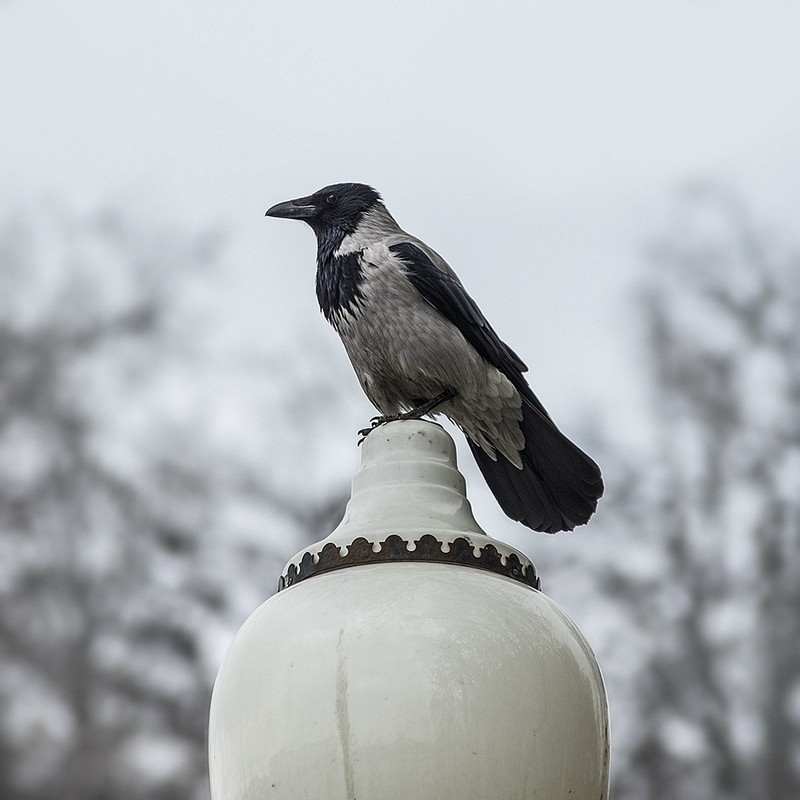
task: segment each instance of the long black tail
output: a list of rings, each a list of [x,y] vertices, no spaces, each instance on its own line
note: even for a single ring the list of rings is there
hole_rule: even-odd
[[[551,533],[572,529],[587,522],[595,511],[604,488],[600,470],[594,461],[559,431],[535,398],[536,406],[523,396],[523,416],[522,425],[526,445],[521,454],[524,469],[519,469],[499,453],[496,462],[468,438],[469,444],[484,477],[503,510],[508,516],[537,531]]]

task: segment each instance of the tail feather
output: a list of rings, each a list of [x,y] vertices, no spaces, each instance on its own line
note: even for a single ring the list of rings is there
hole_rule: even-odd
[[[468,438],[469,444],[483,475],[501,507],[508,516],[537,531],[552,533],[567,530],[586,523],[595,511],[604,488],[601,473],[595,462],[558,430],[547,415],[542,415],[525,397],[523,404],[523,419],[521,423],[525,438],[525,448],[521,453],[523,469],[519,469],[499,453],[496,461]]]

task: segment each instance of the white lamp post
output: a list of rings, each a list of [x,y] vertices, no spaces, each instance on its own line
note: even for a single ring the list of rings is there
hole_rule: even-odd
[[[362,462],[344,520],[329,537],[295,556],[284,569],[279,593],[264,603],[242,626],[222,664],[213,693],[210,720],[210,773],[212,800],[561,800],[608,800],[609,758],[607,699],[598,665],[583,635],[561,609],[540,591],[534,567],[524,554],[486,535],[474,521],[450,436],[433,422],[405,421],[384,425],[364,440]]]

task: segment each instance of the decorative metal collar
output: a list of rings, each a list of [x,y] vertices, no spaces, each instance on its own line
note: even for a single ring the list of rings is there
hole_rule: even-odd
[[[430,533],[410,541],[396,534],[390,534],[375,551],[374,543],[360,536],[347,546],[346,552],[343,556],[339,545],[330,541],[316,554],[306,551],[298,563],[291,563],[278,581],[278,592],[301,581],[319,574],[352,566],[391,562],[426,562],[447,563],[487,570],[516,580],[536,590],[540,590],[540,582],[533,564],[524,562],[514,553],[502,554],[490,543],[478,549],[464,537],[458,537],[445,544]]]

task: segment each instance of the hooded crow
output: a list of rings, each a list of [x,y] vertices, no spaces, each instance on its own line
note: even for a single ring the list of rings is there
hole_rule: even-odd
[[[317,240],[316,293],[322,313],[339,334],[365,394],[383,416],[373,419],[373,427],[388,421],[442,413],[463,431],[486,481],[506,515],[535,530],[554,534],[588,522],[603,492],[601,473],[595,462],[561,433],[522,375],[528,369],[519,356],[500,339],[449,265],[431,247],[400,229],[375,189],[357,182],[330,185],[309,196],[277,204],[266,212],[268,216],[303,220],[314,230]]]

